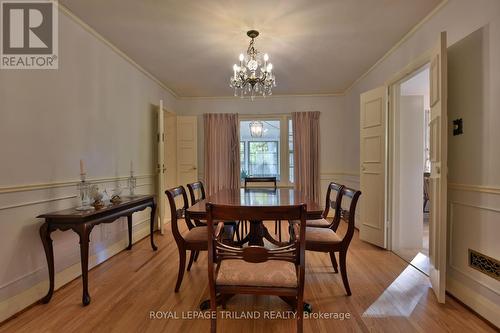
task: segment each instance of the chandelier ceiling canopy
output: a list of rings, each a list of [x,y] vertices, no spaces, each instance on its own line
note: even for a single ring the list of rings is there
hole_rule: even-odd
[[[268,96],[272,94],[272,88],[276,86],[275,77],[273,71],[273,66],[269,61],[269,57],[267,53],[263,55],[254,47],[255,39],[259,34],[259,32],[255,30],[251,30],[246,33],[251,39],[251,40],[245,56],[242,52],[239,57],[239,64],[233,64],[233,75],[230,80],[230,87],[234,89],[234,95],[243,97],[246,95],[250,95],[252,101],[256,95]]]

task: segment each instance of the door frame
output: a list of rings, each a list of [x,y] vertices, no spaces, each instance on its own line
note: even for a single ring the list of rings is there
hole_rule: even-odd
[[[396,126],[399,119],[400,89],[403,82],[410,79],[426,69],[430,62],[423,60],[406,67],[402,74],[394,77],[388,85],[389,95],[389,103],[387,121],[388,119],[387,130],[387,176],[387,220],[388,226],[387,230],[388,234],[388,249],[394,251],[395,234],[395,230],[399,216],[399,199],[396,194],[399,187],[399,177],[397,173],[398,167],[400,160],[398,151],[400,147],[399,140],[396,139],[399,133]]]
[[[402,81],[411,77],[419,73],[428,64],[432,61],[433,50],[430,49],[418,57],[389,79],[386,83],[388,89],[387,128],[387,145],[386,149],[387,155],[387,166],[386,187],[387,193],[386,210],[387,214],[386,218],[387,228],[387,239],[389,240],[387,249],[393,251],[394,231],[395,223],[394,219],[398,217],[398,207],[395,205],[397,189],[399,183],[395,177],[396,163],[396,151],[399,147],[395,138],[396,133],[395,130],[396,125],[395,121],[400,118],[396,118],[397,108],[399,101],[399,86]]]

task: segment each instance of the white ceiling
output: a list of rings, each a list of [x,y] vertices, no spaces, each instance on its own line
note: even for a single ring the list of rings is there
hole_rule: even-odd
[[[421,20],[439,4],[441,0],[259,0],[246,1],[226,0],[211,1],[196,0],[59,0],[62,4],[151,73],[181,97],[208,96],[232,96],[228,81],[239,53],[246,51],[249,40],[245,32],[250,29],[260,30],[261,35],[255,40],[258,50],[268,53],[274,65],[277,82],[274,94],[326,94],[343,92]]]

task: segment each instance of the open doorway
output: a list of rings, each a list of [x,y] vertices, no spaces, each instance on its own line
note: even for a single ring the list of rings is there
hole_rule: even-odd
[[[393,148],[394,162],[392,171],[393,183],[393,196],[392,201],[393,209],[392,250],[402,258],[426,274],[429,275],[429,219],[430,205],[428,192],[430,171],[429,140],[430,106],[430,66],[427,64],[394,84],[392,91],[396,94],[393,123],[394,127],[394,137]]]

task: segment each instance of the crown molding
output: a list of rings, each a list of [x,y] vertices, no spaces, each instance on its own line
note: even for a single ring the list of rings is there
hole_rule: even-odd
[[[179,95],[169,87],[163,82],[150,72],[140,65],[126,54],[110,41],[86,23],[75,14],[67,7],[56,0],[51,0],[58,5],[59,10],[72,20],[83,28],[92,35],[109,47],[116,53],[146,76],[157,84],[163,89],[169,93],[175,98],[179,98]]]
[[[109,47],[124,59],[170,94],[177,100],[215,100],[236,99],[236,96],[181,96],[150,72],[136,62],[110,41],[86,23],[65,6],[56,0],[51,0],[57,4],[60,10],[75,22]],[[313,94],[283,94],[267,96],[265,99],[295,97],[341,97],[347,95],[351,89],[376,68],[393,53],[405,42],[419,30],[424,24],[447,4],[449,0],[443,0],[435,8],[420,21],[364,73],[351,83],[347,88],[342,91],[338,91],[329,93]],[[256,96],[256,99],[264,99],[264,97]]]
[[[357,84],[364,78],[393,53],[405,42],[419,30],[424,24],[447,4],[449,0],[441,0],[443,1],[439,4],[428,14],[420,21],[408,32],[390,49],[364,73],[359,77],[355,80],[354,80],[352,84],[344,90],[344,94],[346,94]]]
[[[272,99],[277,98],[300,97],[340,97],[346,94],[343,92],[331,92],[333,93],[311,94],[278,94],[264,97],[260,96],[255,96],[255,99]],[[214,99],[212,100],[236,99],[249,100],[249,96],[244,96],[244,99],[239,96],[179,96],[177,100],[209,100]]]

